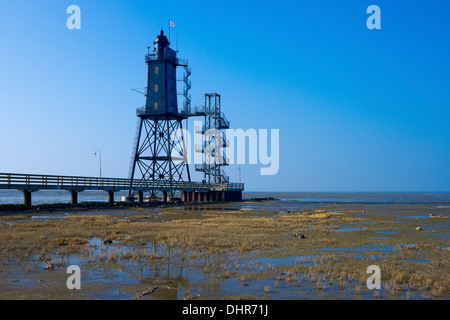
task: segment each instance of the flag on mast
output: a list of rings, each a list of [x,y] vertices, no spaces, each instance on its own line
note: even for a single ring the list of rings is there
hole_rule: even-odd
[[[169,20],[170,27],[176,27],[176,24],[174,22],[170,21]]]

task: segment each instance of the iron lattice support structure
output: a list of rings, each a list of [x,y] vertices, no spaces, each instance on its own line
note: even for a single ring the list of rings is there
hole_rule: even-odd
[[[157,186],[161,183],[185,181],[184,174],[186,172],[188,181],[190,182],[190,175],[186,155],[186,146],[183,134],[181,118],[156,118],[140,117],[137,130],[137,138],[135,141],[135,150],[130,169],[130,180],[139,179],[144,181],[148,181],[148,185],[155,185],[155,189],[149,192],[151,196],[156,196],[159,191]],[[170,196],[174,196],[174,191],[172,191]]]

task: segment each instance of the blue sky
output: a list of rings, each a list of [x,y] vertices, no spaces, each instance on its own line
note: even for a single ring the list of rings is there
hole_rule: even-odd
[[[192,70],[192,101],[194,105],[209,91],[221,94],[223,108],[233,128],[280,129],[280,169],[276,176],[259,175],[260,165],[241,165],[242,179],[249,191],[450,191],[450,96],[449,2],[443,1],[362,1],[124,1],[72,0],[10,1],[0,0],[0,172],[98,176],[98,159],[92,155],[99,148],[102,154],[102,176],[127,177],[136,123],[135,109],[144,104],[144,97],[130,89],[146,87],[145,53],[162,27],[167,33],[169,18],[178,25],[170,30],[172,47],[177,47],[181,58],[188,59]],[[81,8],[81,30],[68,30],[66,8],[73,3]],[[368,30],[366,8],[373,3],[381,8],[381,30]],[[232,180],[238,181],[238,164],[226,170]]]

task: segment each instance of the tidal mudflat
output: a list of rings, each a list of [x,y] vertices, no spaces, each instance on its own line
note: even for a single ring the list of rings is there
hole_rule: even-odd
[[[237,203],[185,205],[147,208],[128,208],[121,210],[91,210],[85,211],[0,213],[0,299],[263,299],[450,299],[450,206],[434,204],[368,204],[352,203],[304,205],[300,203],[260,202],[245,201]],[[81,272],[81,290],[69,290],[65,284],[69,276],[66,272],[69,265],[79,265]],[[368,289],[366,283],[370,275],[366,269],[372,265],[378,265],[381,271],[381,289]]]

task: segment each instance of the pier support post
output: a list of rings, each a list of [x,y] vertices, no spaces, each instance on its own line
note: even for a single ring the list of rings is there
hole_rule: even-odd
[[[71,204],[76,205],[78,202],[78,191],[76,190],[70,190],[71,196]]]
[[[31,193],[35,191],[31,190],[17,190],[20,191],[24,194],[23,195],[24,205],[27,206],[31,206],[32,204],[32,200]]]
[[[163,202],[167,202],[168,198],[167,197],[167,191],[162,191],[162,200]]]
[[[185,191],[181,191],[181,201],[183,202],[187,202],[187,192]]]
[[[111,190],[109,190],[107,191],[108,195],[108,203],[110,204],[114,204],[114,195],[115,191]]]
[[[143,192],[142,190],[138,190],[137,192],[138,196],[138,203],[141,203],[141,205],[144,201]]]
[[[226,191],[222,191],[221,198],[221,202],[225,202],[227,201],[226,197],[227,199],[227,193]]]

